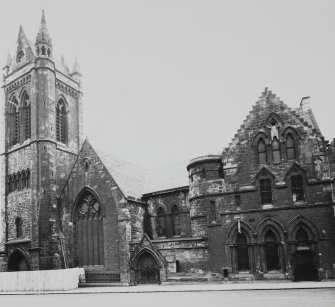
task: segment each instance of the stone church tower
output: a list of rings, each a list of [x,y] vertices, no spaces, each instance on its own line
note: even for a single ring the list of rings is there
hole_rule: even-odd
[[[43,11],[40,27],[34,45],[27,39],[21,25],[19,31],[16,52],[13,57],[9,56],[4,68],[4,80],[3,84],[4,94],[4,105],[5,131],[3,163],[5,169],[1,173],[2,181],[5,186],[3,190],[2,219],[2,241],[0,245],[0,256],[1,270],[38,269],[49,269],[67,265],[62,253],[63,240],[57,228],[57,196],[63,188],[71,168],[75,161],[83,141],[82,111],[81,75],[78,63],[75,63],[73,70],[69,70],[63,58],[59,62],[54,58],[52,41],[47,28],[46,18]]]

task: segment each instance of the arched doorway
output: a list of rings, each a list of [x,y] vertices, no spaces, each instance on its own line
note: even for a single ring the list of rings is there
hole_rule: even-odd
[[[143,253],[138,261],[138,274],[137,279],[138,283],[147,284],[159,283],[160,282],[159,273],[159,268],[155,259],[150,253],[146,252],[144,253]]]
[[[296,231],[297,250],[295,251],[294,258],[295,267],[294,272],[294,277],[296,281],[310,281],[318,279],[317,269],[315,263],[314,255],[313,251],[309,248],[308,243],[308,235],[306,231],[302,226]]]
[[[275,234],[270,230],[268,230],[265,235],[265,252],[266,264],[266,268],[268,272],[271,271],[278,270],[280,269],[278,253],[277,242]]]
[[[28,271],[29,269],[29,268],[26,257],[25,256],[20,250],[15,250],[11,255],[9,258],[8,265],[8,270],[11,271]]]
[[[250,269],[249,258],[248,249],[247,240],[244,234],[243,233],[239,233],[237,236],[236,240],[237,248],[237,268],[239,272],[245,271],[249,271]]]

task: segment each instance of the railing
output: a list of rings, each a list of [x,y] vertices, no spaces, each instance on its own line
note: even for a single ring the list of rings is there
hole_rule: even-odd
[[[8,292],[31,291],[58,291],[74,289],[78,287],[79,281],[80,276],[85,276],[84,268],[70,268],[72,269],[54,270],[32,271],[8,272],[0,272],[0,292]]]

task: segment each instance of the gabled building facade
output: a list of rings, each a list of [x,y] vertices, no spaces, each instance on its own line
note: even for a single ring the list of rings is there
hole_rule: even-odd
[[[171,181],[157,190],[147,185],[145,176],[93,147],[88,140],[83,139],[81,75],[77,62],[70,73],[63,58],[58,62],[53,56],[52,42],[47,29],[44,13],[34,47],[28,40],[20,26],[16,55],[13,59],[9,58],[4,68],[5,118],[5,142],[3,182],[5,182],[2,211],[2,241],[0,247],[0,264],[3,271],[56,269],[80,266],[85,268],[87,282],[149,283],[176,280],[240,280],[273,279],[314,280],[335,277],[335,226],[334,213],[335,143],[325,141],[308,104],[303,100],[296,109],[291,109],[266,88],[254,106],[229,145],[220,155],[211,155],[195,158],[183,167],[183,179]]]

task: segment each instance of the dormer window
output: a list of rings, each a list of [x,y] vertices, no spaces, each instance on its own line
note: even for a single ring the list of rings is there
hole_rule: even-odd
[[[299,201],[303,201],[304,199],[304,192],[303,179],[302,175],[294,175],[292,176],[291,177],[291,183],[292,197],[294,202]]]
[[[261,202],[263,204],[271,204],[272,202],[272,187],[271,180],[269,179],[261,179],[259,182],[260,186]]]

